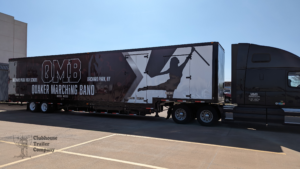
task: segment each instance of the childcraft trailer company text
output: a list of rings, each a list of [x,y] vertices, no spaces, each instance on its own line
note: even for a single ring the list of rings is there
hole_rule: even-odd
[[[300,124],[300,57],[280,49],[246,43],[232,44],[232,69],[231,92],[232,102],[238,106],[224,106],[224,95],[223,90],[225,53],[221,45],[217,42],[147,48],[98,52],[36,57],[9,59],[9,101],[28,102],[28,110],[47,112],[54,109],[64,108],[66,110],[72,110],[111,114],[146,115],[146,114],[162,112],[164,106],[168,107],[168,118],[172,115],[173,120],[177,123],[187,123],[196,118],[201,125],[214,125],[221,117],[223,121],[241,121],[288,124]]]

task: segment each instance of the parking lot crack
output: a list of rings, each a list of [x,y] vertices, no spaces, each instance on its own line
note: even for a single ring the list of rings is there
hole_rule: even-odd
[[[217,149],[217,151],[211,161],[208,167],[206,168],[209,169],[214,160],[218,153],[219,149]]]

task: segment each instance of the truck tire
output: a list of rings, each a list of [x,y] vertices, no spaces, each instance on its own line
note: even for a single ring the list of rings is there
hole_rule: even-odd
[[[47,113],[50,112],[50,107],[46,102],[42,102],[42,105],[41,103],[40,108],[43,113]]]
[[[211,126],[216,124],[219,118],[219,116],[217,112],[214,107],[209,106],[205,106],[200,108],[199,108],[197,112],[197,120],[201,125],[206,126]]]
[[[35,102],[29,102],[28,107],[28,109],[32,112],[37,112],[38,110],[38,104]]]
[[[173,107],[172,116],[173,121],[179,124],[184,124],[189,123],[192,119],[193,116],[191,111],[189,107],[185,105],[177,105]]]

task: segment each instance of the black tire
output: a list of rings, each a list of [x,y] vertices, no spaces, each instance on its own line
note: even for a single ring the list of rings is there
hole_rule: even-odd
[[[32,112],[37,112],[39,109],[39,104],[35,102],[31,101],[33,102],[29,102],[28,105],[28,110]]]
[[[49,103],[43,102],[40,104],[40,108],[41,112],[46,113],[50,112],[51,108],[50,105],[47,104]]]
[[[219,119],[219,115],[216,109],[211,106],[205,106],[200,108],[199,108],[197,112],[197,120],[201,125],[206,126],[211,126],[215,125],[218,121]]]
[[[172,118],[175,123],[181,124],[185,124],[191,122],[191,121],[193,117],[193,115],[189,107],[185,105],[175,105],[173,108],[172,114]]]

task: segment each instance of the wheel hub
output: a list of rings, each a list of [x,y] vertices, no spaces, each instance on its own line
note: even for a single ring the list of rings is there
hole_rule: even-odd
[[[203,110],[200,114],[200,117],[201,121],[202,121],[206,123],[210,123],[213,119],[213,113],[211,111],[207,110]]]
[[[37,105],[33,102],[31,102],[29,106],[31,111],[34,111],[36,106]]]
[[[42,103],[41,108],[43,112],[46,112],[48,109],[48,105],[46,103]]]
[[[175,112],[175,116],[177,120],[182,121],[186,119],[187,114],[185,110],[181,108],[177,109]]]

